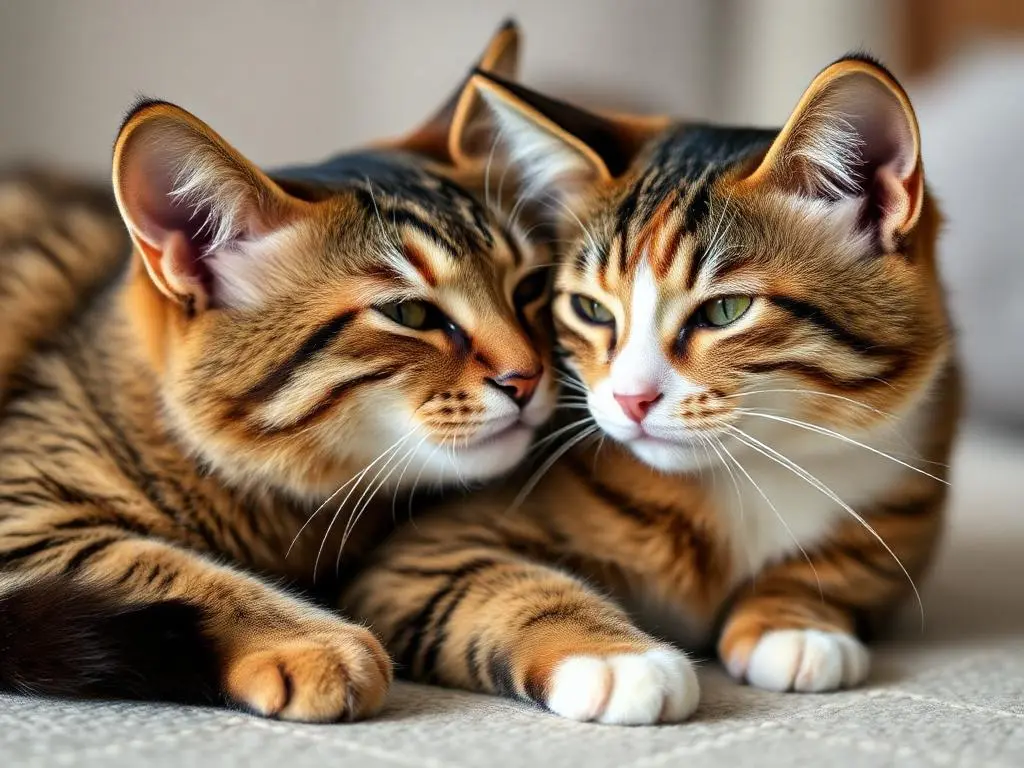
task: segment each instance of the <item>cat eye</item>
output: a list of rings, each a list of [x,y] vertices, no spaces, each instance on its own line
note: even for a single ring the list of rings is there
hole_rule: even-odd
[[[571,306],[578,316],[587,322],[597,325],[613,325],[616,320],[609,309],[599,302],[587,296],[580,294],[573,294],[571,298]]]
[[[690,324],[697,326],[724,327],[734,322],[744,315],[752,304],[752,299],[748,296],[725,296],[708,301],[699,308]]]
[[[410,300],[375,306],[376,310],[396,323],[414,330],[429,330],[454,328],[452,321],[436,306],[428,302],[420,300]]]
[[[532,272],[522,279],[516,286],[513,293],[513,299],[515,306],[520,308],[528,305],[540,298],[544,293],[547,287],[548,277],[546,270],[543,269]]]

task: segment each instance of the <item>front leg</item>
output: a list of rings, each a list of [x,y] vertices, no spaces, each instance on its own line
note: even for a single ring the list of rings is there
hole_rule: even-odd
[[[857,523],[844,524],[829,541],[810,554],[809,560],[795,559],[764,570],[736,600],[727,617],[718,643],[719,655],[731,674],[755,686],[776,691],[821,692],[856,686],[865,680],[869,671],[869,652],[857,634],[858,624],[893,608],[911,589],[911,579],[922,573],[934,548],[939,529],[943,493],[928,488],[902,501],[879,507],[866,519],[893,551],[889,553],[872,533]]]
[[[202,689],[213,688],[230,701],[268,717],[317,722],[362,718],[375,712],[382,706],[391,678],[391,661],[371,632],[274,587],[251,575],[212,561],[192,551],[125,531],[97,515],[93,518],[82,512],[66,523],[38,529],[27,524],[0,529],[0,560],[16,584],[28,585],[24,604],[34,594],[60,594],[65,602],[87,598],[107,612],[94,617],[93,633],[117,624],[117,616],[146,616],[146,608],[184,604],[195,608],[202,626],[174,631],[198,635],[210,648],[216,664],[215,680],[201,681]],[[64,680],[22,679],[27,690],[56,690],[75,695],[128,695],[150,699],[168,688],[144,679],[86,679],[77,689]],[[131,676],[146,675],[130,663],[144,656],[149,640],[164,653],[185,652],[168,637],[148,638],[147,633],[165,631],[136,621],[128,660],[120,663]],[[73,604],[51,611],[58,626],[82,612]],[[170,659],[166,669],[188,666],[190,659]],[[45,606],[31,606],[26,615],[47,615]],[[42,635],[53,636],[54,628],[44,626]],[[102,648],[115,647],[101,637]],[[200,695],[183,690],[184,698]],[[33,585],[54,585],[41,591]],[[159,673],[159,660],[151,663]]]
[[[637,629],[619,607],[572,576],[547,563],[556,562],[544,532],[523,517],[508,525],[485,527],[476,521],[477,507],[472,515],[434,516],[407,527],[384,548],[348,591],[343,608],[370,623],[394,656],[400,673],[413,679],[533,701],[562,716],[581,721],[630,724],[682,721],[694,713],[700,695],[695,669],[684,654]]]

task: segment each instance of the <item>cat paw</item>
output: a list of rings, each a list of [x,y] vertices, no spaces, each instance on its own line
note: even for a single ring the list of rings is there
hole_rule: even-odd
[[[734,657],[725,661],[731,674],[757,687],[772,691],[823,692],[859,685],[866,678],[869,670],[869,652],[858,639],[849,634],[811,629],[770,631],[761,636],[747,658]]]
[[[544,703],[552,712],[573,720],[626,725],[646,725],[661,722],[677,722],[687,719],[696,709],[700,695],[698,679],[694,667],[685,655],[675,649],[657,648],[639,653],[628,653],[605,656],[573,655],[562,660],[554,670],[549,682]]]
[[[391,661],[378,640],[366,629],[347,625],[329,636],[293,638],[243,654],[229,666],[226,682],[228,695],[239,704],[263,716],[302,722],[329,722],[360,719],[375,714],[383,705],[392,677]]]

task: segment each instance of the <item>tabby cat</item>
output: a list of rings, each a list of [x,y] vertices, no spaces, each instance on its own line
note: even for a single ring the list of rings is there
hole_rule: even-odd
[[[449,503],[390,541],[350,589],[345,607],[370,622],[404,670],[417,679],[536,701],[555,713],[577,720],[635,724],[683,720],[697,708],[700,687],[692,662],[680,649],[715,644],[725,667],[737,678],[769,690],[826,691],[862,683],[869,670],[866,630],[912,591],[936,547],[945,492],[946,464],[957,418],[958,390],[951,335],[934,259],[939,216],[924,183],[918,128],[908,97],[889,72],[872,60],[854,55],[829,66],[813,81],[782,130],[757,130],[657,119],[596,116],[495,77],[476,77],[529,195],[559,210],[566,247],[556,280],[554,320],[567,371],[565,408],[582,416],[551,436],[571,436],[528,481]]]
[[[8,382],[0,425],[0,688],[56,694],[227,700],[271,717],[316,721],[364,717],[381,707],[392,675],[391,660],[369,630],[291,591],[289,584],[331,596],[343,546],[347,564],[392,522],[391,496],[417,483],[471,482],[495,476],[516,465],[553,406],[552,374],[544,363],[550,335],[540,310],[547,298],[546,252],[526,241],[521,225],[474,194],[485,175],[477,91],[464,88],[422,129],[402,140],[306,167],[265,174],[194,116],[166,102],[143,101],[124,120],[114,149],[113,182],[116,201],[134,246],[132,257],[76,315],[35,328],[20,348],[23,366]],[[33,301],[66,304],[38,280],[2,297],[4,323],[34,313]],[[508,24],[495,37],[479,66],[509,75],[515,70],[517,30]],[[66,282],[90,290],[96,282],[85,268]],[[388,502],[364,515],[376,492],[384,489]],[[43,264],[55,280],[68,266]]]

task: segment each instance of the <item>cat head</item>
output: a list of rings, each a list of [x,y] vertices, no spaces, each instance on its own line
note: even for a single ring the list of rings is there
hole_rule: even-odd
[[[116,142],[113,173],[117,201],[137,250],[129,292],[131,317],[158,378],[170,423],[197,455],[237,481],[269,483],[301,495],[317,496],[370,464],[390,488],[413,483],[484,479],[506,471],[523,457],[535,428],[551,413],[550,335],[540,309],[547,299],[547,256],[504,211],[484,202],[471,186],[483,180],[478,95],[464,87],[421,129],[370,150],[342,155],[319,165],[265,173],[200,120],[179,107],[163,102],[141,102],[127,117]],[[497,34],[480,65],[511,75],[515,72],[517,31],[510,23]]]
[[[575,394],[601,428],[652,467],[684,472],[711,460],[714,439],[754,451],[767,434],[797,446],[800,437],[818,428],[853,433],[870,431],[922,400],[949,354],[949,335],[933,253],[939,217],[925,191],[917,122],[907,96],[889,72],[873,61],[853,56],[829,66],[811,83],[783,129],[770,131],[591,114],[492,76],[480,75],[474,81],[496,116],[511,160],[534,198],[553,198],[566,243],[552,301],[558,341],[582,386]]]

